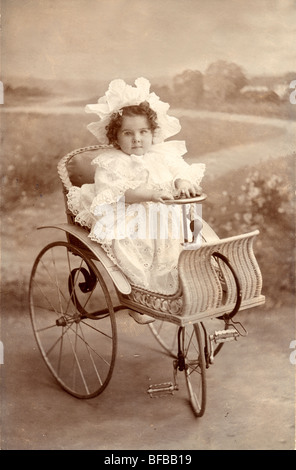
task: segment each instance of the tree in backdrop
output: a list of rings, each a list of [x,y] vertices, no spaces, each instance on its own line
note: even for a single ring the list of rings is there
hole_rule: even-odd
[[[154,83],[151,88],[151,91],[155,93],[159,96],[162,101],[167,102],[170,104],[171,104],[172,100],[172,92],[170,86],[167,84],[159,85],[161,84],[156,84]]]
[[[209,98],[221,101],[226,101],[236,97],[241,89],[248,83],[248,81],[241,67],[235,63],[219,60],[209,65],[204,75],[204,89]]]
[[[179,75],[174,76],[173,81],[172,103],[176,106],[182,106],[192,108],[196,107],[201,99],[203,95],[203,76],[201,72],[197,71],[190,70],[186,70]]]

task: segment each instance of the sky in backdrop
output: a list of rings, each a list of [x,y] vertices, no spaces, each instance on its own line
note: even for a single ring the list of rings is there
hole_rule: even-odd
[[[220,59],[234,62],[243,67],[247,74],[282,74],[296,69],[296,0],[1,0],[2,26],[2,77],[16,76],[61,79],[81,78],[100,79],[136,77],[171,76],[188,69],[204,72],[211,63]]]

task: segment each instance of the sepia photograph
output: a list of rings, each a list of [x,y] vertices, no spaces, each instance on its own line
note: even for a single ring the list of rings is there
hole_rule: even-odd
[[[296,355],[295,286],[296,28],[296,0],[55,0],[0,0],[1,28],[0,118],[1,122],[0,174],[1,180],[0,427],[0,450],[99,450],[99,462],[106,465],[194,464],[199,450],[295,450],[295,377]]]

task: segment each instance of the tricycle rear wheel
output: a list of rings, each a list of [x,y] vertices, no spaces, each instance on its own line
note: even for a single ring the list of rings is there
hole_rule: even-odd
[[[29,304],[31,319],[35,337],[42,356],[50,371],[62,388],[74,396],[80,398],[92,398],[103,392],[111,378],[115,362],[117,346],[117,337],[115,317],[111,298],[101,272],[87,253],[68,242],[58,241],[45,246],[37,257],[33,266],[30,280],[29,293]]]

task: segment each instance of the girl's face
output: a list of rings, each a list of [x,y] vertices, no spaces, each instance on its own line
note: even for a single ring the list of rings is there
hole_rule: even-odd
[[[120,147],[123,152],[129,155],[134,154],[138,156],[144,155],[152,146],[153,134],[150,128],[148,120],[146,116],[136,115],[138,116],[123,116],[121,128],[119,130],[117,136],[117,141]]]

